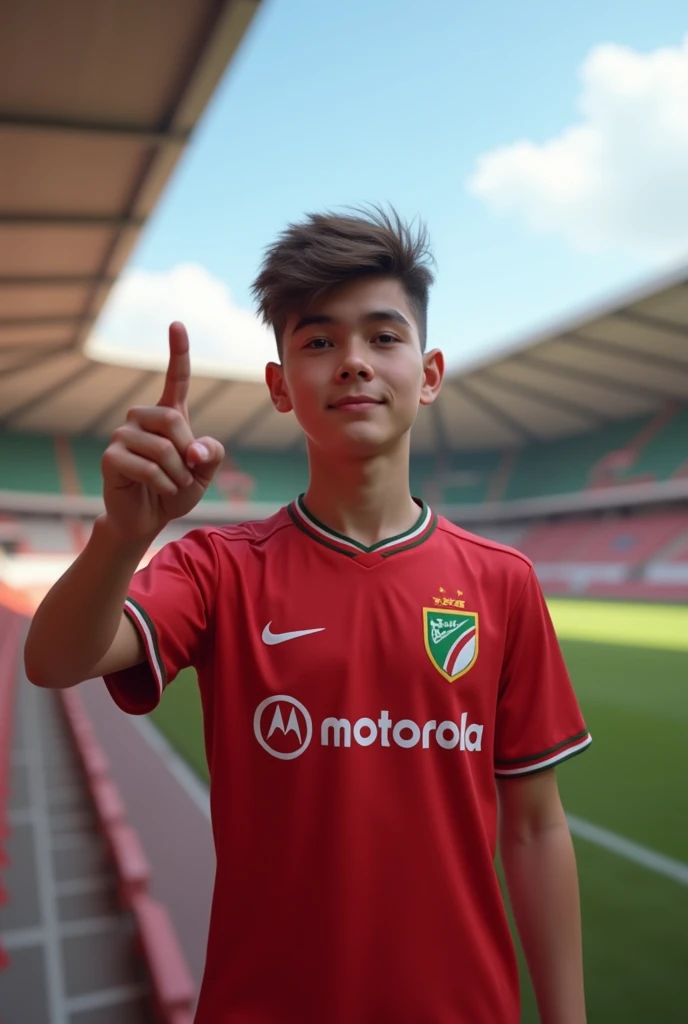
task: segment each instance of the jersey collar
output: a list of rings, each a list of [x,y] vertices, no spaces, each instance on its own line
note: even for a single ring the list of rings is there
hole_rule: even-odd
[[[288,506],[288,511],[294,523],[312,538],[327,547],[353,558],[363,555],[376,554],[380,557],[385,558],[423,543],[433,532],[437,524],[437,515],[423,502],[416,499],[420,509],[419,517],[410,529],[401,534],[378,542],[368,547],[331,529],[314,517],[307,508],[304,501],[305,496],[301,495]]]

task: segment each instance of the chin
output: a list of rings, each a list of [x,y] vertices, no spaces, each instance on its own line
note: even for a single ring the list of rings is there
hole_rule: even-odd
[[[362,424],[351,424],[346,430],[338,431],[336,436],[330,436],[327,440],[327,445],[331,450],[355,457],[374,456],[392,450],[400,444],[404,435],[374,429],[372,424]]]

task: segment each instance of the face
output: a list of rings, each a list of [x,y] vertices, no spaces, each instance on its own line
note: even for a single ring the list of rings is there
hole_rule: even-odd
[[[343,454],[365,455],[389,451],[407,438],[421,405],[431,404],[438,395],[444,370],[442,353],[437,350],[422,353],[416,318],[402,285],[396,279],[368,278],[341,286],[288,318],[282,338],[282,364],[270,363],[266,369],[266,378],[275,407],[282,413],[293,410],[311,445]]]

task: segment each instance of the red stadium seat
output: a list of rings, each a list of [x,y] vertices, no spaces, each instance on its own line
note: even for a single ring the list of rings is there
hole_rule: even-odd
[[[95,779],[107,777],[109,770],[109,763],[106,756],[99,745],[94,741],[90,741],[88,744],[83,746],[80,751],[81,760],[86,774],[89,779]]]
[[[9,862],[3,841],[9,830],[6,817],[11,763],[13,712],[16,687],[16,669],[19,656],[19,647],[21,632],[21,616],[8,608],[0,604],[0,869]],[[9,966],[9,959],[5,950],[0,944],[0,971]],[[0,878],[0,907],[8,901],[9,895]]]
[[[118,886],[121,903],[126,906],[131,906],[135,896],[146,890],[150,879],[150,867],[137,833],[133,827],[123,822],[117,822],[109,827],[107,837],[111,853],[116,866],[118,878]]]
[[[110,827],[125,820],[126,814],[125,807],[117,786],[107,778],[96,778],[89,781],[89,786],[94,802],[96,811],[101,827],[107,836]]]
[[[146,961],[153,988],[155,1006],[163,1024],[180,1024],[186,1019],[183,1014],[191,1014],[194,998],[194,984],[166,909],[144,892],[135,897],[132,905],[138,928],[138,941]]]
[[[580,563],[599,563],[631,566],[638,565],[654,556],[673,539],[680,535],[686,528],[686,515],[680,512],[650,514],[603,522],[598,524],[594,532],[579,544],[574,553],[562,560]]]
[[[118,788],[108,776],[109,763],[95,736],[89,717],[76,693],[61,690],[64,709],[85,774],[100,826],[105,836],[117,871],[120,901],[133,911],[137,925],[137,943],[146,961],[153,988],[156,1013],[161,1024],[193,1024],[194,983],[165,908],[150,897],[146,891],[150,880],[150,867],[137,833],[126,821],[126,810]]]

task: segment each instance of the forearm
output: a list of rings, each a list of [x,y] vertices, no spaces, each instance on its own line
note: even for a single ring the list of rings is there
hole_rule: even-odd
[[[570,833],[563,813],[561,820],[527,836],[502,835],[501,854],[515,918],[536,994],[542,1024],[583,1024],[586,1020],[583,977],[580,905],[576,861]]]
[[[48,593],[34,615],[25,644],[25,665],[28,678],[39,686],[51,688],[70,686],[90,677],[92,669],[108,651],[115,638],[121,621],[124,602],[131,579],[149,545],[148,540],[128,544],[118,540],[110,528],[105,517],[100,517],[96,522],[87,546]]]

